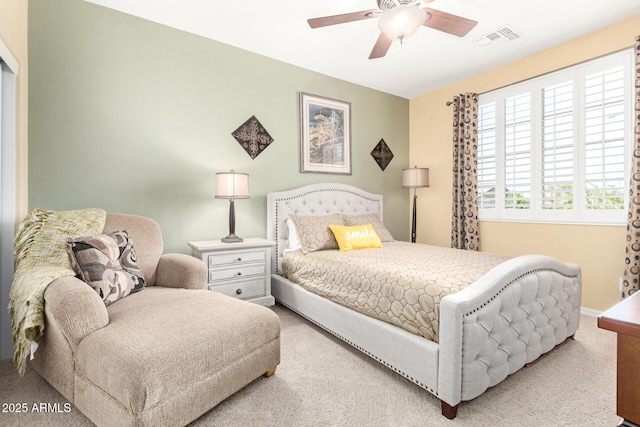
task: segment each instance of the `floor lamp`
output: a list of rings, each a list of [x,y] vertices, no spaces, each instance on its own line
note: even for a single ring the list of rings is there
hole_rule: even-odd
[[[417,201],[416,188],[429,187],[429,168],[419,168],[415,165],[414,168],[403,169],[402,182],[402,188],[413,188],[414,192],[413,199],[412,225],[411,240],[412,244],[416,242],[416,205]]]
[[[229,235],[221,239],[221,241],[227,243],[241,242],[244,240],[235,234],[235,212],[234,199],[246,199],[250,198],[249,189],[249,175],[245,173],[237,173],[232,170],[229,172],[224,172],[216,173],[216,187],[215,198],[222,198],[230,200],[229,222]]]

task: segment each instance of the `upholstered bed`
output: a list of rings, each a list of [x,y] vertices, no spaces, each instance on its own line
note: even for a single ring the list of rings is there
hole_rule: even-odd
[[[484,274],[468,286],[439,300],[437,340],[431,340],[422,335],[364,314],[311,292],[283,276],[282,256],[290,246],[287,219],[291,215],[304,216],[338,214],[354,215],[375,214],[383,221],[383,197],[345,184],[315,184],[290,190],[268,194],[268,238],[277,243],[272,258],[272,292],[278,302],[294,311],[403,376],[440,399],[444,417],[455,418],[459,402],[473,399],[574,335],[579,325],[581,294],[581,271],[579,266],[541,255],[530,255],[500,260]]]

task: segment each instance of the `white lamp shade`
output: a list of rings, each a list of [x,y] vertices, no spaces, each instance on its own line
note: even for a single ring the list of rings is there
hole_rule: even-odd
[[[216,198],[237,199],[246,199],[250,198],[249,187],[249,175],[245,173],[237,173],[232,170],[231,172],[224,172],[216,173],[216,189],[215,196]]]
[[[410,188],[429,187],[429,168],[421,168],[413,167],[415,168],[403,169],[402,182],[402,187],[406,188]]]
[[[391,40],[397,40],[395,39],[405,40],[414,35],[417,30],[424,22],[427,18],[427,13],[420,7],[409,5],[400,5],[385,11],[382,16],[378,19],[378,26],[383,33]]]

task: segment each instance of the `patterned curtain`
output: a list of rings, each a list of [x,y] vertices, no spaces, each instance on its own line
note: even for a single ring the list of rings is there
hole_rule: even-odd
[[[453,198],[451,244],[453,248],[472,250],[478,251],[480,243],[479,239],[477,197],[477,121],[478,105],[477,94],[467,93],[455,96],[453,102],[447,103],[453,107]]]
[[[623,277],[623,284],[622,299],[637,292],[640,287],[640,36],[636,37],[635,54],[635,97],[634,101],[635,109],[634,113],[635,121],[633,154],[630,185],[629,192],[629,207],[627,227],[625,265],[625,269]]]

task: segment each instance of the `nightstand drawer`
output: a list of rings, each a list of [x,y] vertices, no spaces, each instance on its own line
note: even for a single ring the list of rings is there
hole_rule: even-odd
[[[247,299],[264,296],[266,295],[265,278],[255,278],[257,279],[242,281],[234,281],[233,283],[227,284],[209,285],[208,290],[217,292],[240,299]]]
[[[266,263],[257,263],[255,264],[240,264],[236,266],[228,266],[209,269],[209,282],[233,279],[240,279],[246,277],[256,276],[260,275],[264,277],[266,274]]]
[[[208,263],[209,267],[213,267],[226,264],[236,264],[250,262],[265,261],[266,257],[265,250],[255,250],[249,251],[210,254],[208,258]]]
[[[275,300],[271,293],[271,256],[275,243],[261,238],[245,238],[244,241],[233,243],[226,243],[220,240],[197,241],[188,243],[192,250],[192,255],[201,260],[208,268],[207,283],[203,284],[204,289],[215,291],[240,299],[267,306],[275,305]]]

